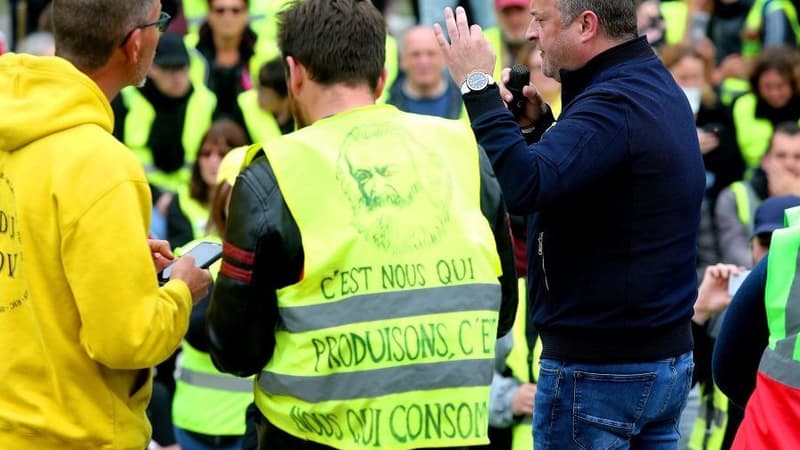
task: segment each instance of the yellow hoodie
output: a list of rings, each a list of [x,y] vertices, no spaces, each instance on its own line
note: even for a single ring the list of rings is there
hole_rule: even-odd
[[[159,289],[154,266],[146,241],[151,207],[150,193],[142,168],[131,152],[112,137],[113,116],[109,103],[95,83],[64,59],[7,54],[0,57],[0,450],[67,449],[145,449],[152,431],[145,414],[151,391],[150,368],[167,358],[177,347],[187,329],[192,297],[185,282],[174,280]]]

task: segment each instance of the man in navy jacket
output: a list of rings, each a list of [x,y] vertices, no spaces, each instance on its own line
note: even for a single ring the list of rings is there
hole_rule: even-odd
[[[462,91],[475,134],[491,160],[511,214],[529,215],[528,250],[529,316],[542,338],[543,350],[534,411],[534,438],[537,449],[608,448],[628,441],[635,448],[675,448],[678,439],[677,422],[691,383],[692,366],[690,321],[697,292],[694,268],[699,215],[705,180],[694,121],[687,100],[643,37],[636,38],[635,2],[628,0],[531,0],[532,21],[527,36],[542,52],[544,74],[562,82],[562,111],[557,123],[532,85],[522,89],[528,104],[517,120],[503,105],[513,99],[509,91],[489,78],[496,57],[477,26],[469,27],[463,9],[444,11],[450,42],[439,27],[436,35],[447,57],[451,74]]]

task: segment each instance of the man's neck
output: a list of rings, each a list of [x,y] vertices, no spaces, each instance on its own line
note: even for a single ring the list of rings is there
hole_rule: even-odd
[[[431,99],[438,98],[446,92],[448,84],[447,85],[447,80],[443,79],[436,84],[430,85],[414,85],[407,78],[402,85],[403,92],[409,97],[413,99]]]
[[[120,74],[115,72],[107,67],[111,67],[108,65],[105,67],[94,71],[90,71],[79,69],[95,82],[110,103],[119,93],[125,84],[120,81],[121,79]]]
[[[308,96],[309,102],[305,105],[305,109],[309,123],[313,123],[323,118],[341,113],[349,110],[371,105],[375,105],[375,95],[365,86],[352,87],[342,84],[338,84],[331,86],[322,86],[318,85]]]

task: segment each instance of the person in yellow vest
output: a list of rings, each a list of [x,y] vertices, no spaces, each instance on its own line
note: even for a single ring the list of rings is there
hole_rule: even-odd
[[[796,4],[790,0],[755,0],[745,19],[742,35],[743,39],[742,46],[742,54],[747,57],[755,57],[765,48],[776,46],[786,46],[794,48],[800,43],[800,23],[798,19]]]
[[[252,88],[253,84],[250,72],[249,64],[256,51],[258,36],[248,24],[248,0],[210,0],[207,20],[203,24],[199,30],[196,48],[205,58],[208,64],[209,73],[207,85],[216,95],[218,100],[215,111],[215,119],[222,116],[233,117],[238,106],[236,101],[239,94]]]
[[[725,315],[725,311],[731,300],[731,293],[735,291],[735,287],[728,287],[735,282],[728,279],[733,275],[747,275],[743,266],[719,264],[708,269],[700,286],[693,319],[693,333],[695,340],[696,379],[701,387],[701,403],[689,442],[689,449],[694,450],[714,450],[729,449],[745,411],[735,403],[731,403],[713,381],[711,367],[712,350]],[[788,195],[770,197],[756,208],[753,221],[752,242],[752,260],[756,265],[765,256],[769,249],[773,231],[783,226],[783,211],[788,208],[800,205],[800,197]]]
[[[180,187],[175,195],[165,194],[171,196],[165,207],[160,205],[164,209],[167,220],[167,238],[174,247],[185,246],[189,241],[201,238],[207,234],[207,227],[209,223],[209,212],[212,205],[217,184],[217,172],[222,160],[232,148],[238,147],[249,143],[244,131],[238,124],[228,119],[220,119],[213,122],[211,126],[204,136],[195,162],[192,167],[192,175],[190,182]],[[183,230],[187,229],[191,231],[188,235],[173,233],[174,230]]]
[[[692,450],[720,450],[729,448],[730,443],[726,443],[726,430],[731,429],[731,438],[739,422],[736,413],[741,410],[734,405],[729,407],[728,400],[719,390],[713,382],[711,371],[711,358],[714,343],[722,316],[720,315],[730,303],[731,297],[728,285],[733,282],[733,278],[744,273],[744,267],[728,264],[718,263],[707,267],[702,277],[692,319],[692,331],[695,342],[693,383],[699,384],[699,402],[688,406],[696,408],[694,412],[682,415],[682,422],[686,419],[691,420],[687,425],[688,430],[682,448],[688,448]],[[685,426],[681,422],[681,430]]]
[[[747,267],[752,267],[750,247],[753,219],[756,207],[766,198],[781,195],[800,195],[800,127],[794,122],[786,122],[779,125],[772,135],[768,151],[764,156],[760,166],[749,180],[734,183],[722,191],[718,197],[714,213],[714,221],[717,229],[721,260],[734,264]]]
[[[489,28],[484,31],[486,37],[489,41],[497,57],[493,76],[494,80],[499,80],[503,69],[512,66],[516,63],[526,64],[523,50],[527,41],[525,37],[526,31],[531,20],[528,0],[494,0],[497,23],[497,26]]]
[[[481,447],[472,447],[489,450],[529,450],[533,448],[532,419],[541,344],[536,330],[532,323],[528,321],[526,298],[526,278],[522,275],[518,280],[519,302],[512,332],[496,341],[495,369],[491,389],[489,421],[490,425],[489,431],[490,445]],[[516,270],[518,274],[527,274],[527,252],[526,247],[527,217],[510,215],[509,221],[514,249]]]
[[[387,103],[395,106],[402,111],[420,114],[424,114],[452,119],[457,119],[465,115],[461,98],[461,92],[446,72],[444,57],[438,45],[432,27],[420,25],[405,31],[400,57],[400,65],[404,74],[390,87],[390,96]]]
[[[207,297],[193,309],[188,330],[181,349],[181,353],[176,362],[176,387],[172,405],[172,419],[175,426],[175,436],[182,450],[240,450],[245,432],[245,412],[252,401],[253,379],[241,378],[219,372],[214,366],[208,353],[208,337],[206,331],[206,315],[208,304]],[[224,208],[229,198],[230,188],[234,183],[248,147],[239,147],[228,152],[214,173],[215,177],[212,187],[214,194],[211,214],[215,217],[222,217],[223,221],[215,226],[208,226],[209,233],[176,251],[176,255],[190,249],[200,241],[220,242],[220,237],[216,230],[224,230],[224,213],[219,210]],[[216,277],[220,263],[211,265],[212,276]]]
[[[740,96],[733,104],[733,117],[736,128],[737,140],[743,158],[748,168],[752,170],[759,166],[762,157],[766,150],[774,127],[781,122],[800,120],[800,91],[798,91],[798,82],[797,69],[800,62],[796,49],[784,47],[773,47],[764,50],[755,60],[750,77],[751,92]]]
[[[248,17],[250,26],[259,37],[259,41],[275,41],[277,33],[277,13],[292,0],[256,0],[248,2]],[[187,23],[187,35],[190,43],[196,43],[197,39],[197,34],[201,26],[207,19],[209,12],[209,0],[183,0],[182,3],[183,12]]]
[[[722,391],[734,403],[746,409],[731,448],[737,450],[785,450],[798,448],[800,444],[798,430],[800,405],[796,344],[798,340],[797,301],[796,280],[797,276],[798,246],[800,242],[800,207],[796,206],[785,209],[787,205],[776,201],[777,212],[785,218],[771,226],[778,228],[771,233],[769,251],[742,283],[726,312],[713,353],[713,367],[714,379]],[[792,201],[795,206],[799,198]]]
[[[130,151],[111,135],[114,119],[109,102],[123,87],[142,83],[152,61],[160,34],[169,19],[156,0],[135,0],[113,3],[97,0],[59,0],[52,3],[57,56],[40,57],[10,53],[0,57],[0,187],[0,380],[0,448],[18,450],[63,449],[144,449],[150,441],[151,427],[145,412],[152,390],[151,368],[168,357],[185,333],[194,299],[199,300],[211,281],[207,271],[195,268],[191,257],[178,259],[170,280],[160,288],[155,274],[175,258],[166,242],[147,239],[151,200],[144,172]]]
[[[271,139],[288,133],[294,130],[294,121],[289,107],[288,92],[285,74],[285,65],[282,59],[277,58],[263,64],[258,72],[257,83],[257,88],[246,91],[240,94],[237,100],[241,116],[237,117],[237,122],[246,130],[250,142],[263,143]]]
[[[234,185],[224,239],[223,260],[208,312],[210,351],[219,370],[242,376],[257,375],[254,400],[262,416],[258,434],[261,448],[279,449],[454,448],[488,443],[488,403],[496,338],[511,329],[518,300],[512,249],[500,189],[489,169],[489,163],[463,121],[404,113],[389,105],[374,105],[385,84],[385,23],[371,2],[362,0],[305,0],[282,12],[279,44],[286,59],[292,112],[300,129],[249,152],[246,166]]]
[[[194,161],[204,133],[211,123],[216,100],[214,94],[204,86],[193,81],[189,74],[190,56],[180,37],[172,32],[166,32],[159,42],[153,66],[148,75],[148,81],[141,87],[132,86],[124,89],[112,103],[115,116],[115,136],[132,150],[144,167],[149,182],[162,190],[176,191],[189,182],[191,165]]]

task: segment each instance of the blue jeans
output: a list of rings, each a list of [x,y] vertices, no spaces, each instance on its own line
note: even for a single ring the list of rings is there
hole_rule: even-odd
[[[676,450],[680,434],[678,429],[681,412],[686,405],[694,366],[692,352],[677,357],[651,362],[615,364],[581,364],[542,359],[535,398],[533,435],[535,450],[583,449],[588,450],[625,449]]]

